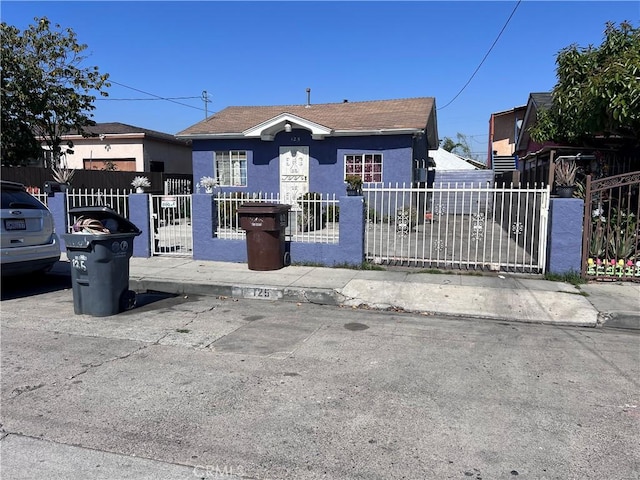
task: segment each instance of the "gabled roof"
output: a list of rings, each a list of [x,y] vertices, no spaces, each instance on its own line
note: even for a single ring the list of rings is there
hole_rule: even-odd
[[[437,145],[437,129],[435,109],[435,100],[432,96],[406,99],[320,104],[273,106],[230,106],[175,135],[180,138],[202,139],[211,138],[246,138],[250,136],[259,136],[266,140],[272,139],[274,134],[283,130],[287,121],[294,128],[307,128],[317,138],[329,136],[417,133],[422,131],[426,133],[430,147]]]
[[[527,149],[530,139],[528,130],[537,121],[537,112],[540,110],[547,109],[551,107],[553,103],[552,93],[548,92],[543,92],[541,93],[530,93],[520,135],[515,148],[516,152],[520,152]]]

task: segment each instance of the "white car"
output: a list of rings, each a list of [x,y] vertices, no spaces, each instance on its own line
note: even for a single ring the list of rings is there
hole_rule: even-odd
[[[55,230],[53,217],[47,206],[28,193],[22,184],[4,181],[0,181],[1,198],[0,223],[1,241],[0,258],[1,276],[21,275],[49,271],[60,258],[60,242]]]

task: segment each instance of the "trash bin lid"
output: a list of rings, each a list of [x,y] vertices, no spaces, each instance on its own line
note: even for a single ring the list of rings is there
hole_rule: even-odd
[[[285,213],[289,211],[292,205],[284,204],[273,203],[259,202],[246,202],[239,206],[237,210],[239,214],[270,214]]]
[[[118,225],[117,233],[129,233],[137,235],[141,234],[141,230],[127,219],[119,214],[114,210],[106,206],[84,206],[69,209],[69,213],[74,216],[74,220],[81,216],[93,218],[102,222],[107,219],[111,219],[116,221]]]

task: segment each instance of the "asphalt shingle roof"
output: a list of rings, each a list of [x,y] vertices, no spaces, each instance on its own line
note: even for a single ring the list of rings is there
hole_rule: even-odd
[[[337,131],[360,131],[406,129],[425,129],[434,110],[435,100],[431,97],[417,97],[419,98],[357,102],[349,102],[322,104],[274,106],[230,106],[212,115],[206,119],[178,133],[177,136],[192,136],[216,134],[238,134],[284,113],[288,113]]]
[[[85,127],[85,130],[90,133],[96,135],[100,135],[139,134],[143,134],[148,137],[159,139],[171,142],[184,144],[186,142],[181,139],[177,139],[174,135],[130,125],[118,122],[107,122],[103,123],[97,123],[93,126]]]

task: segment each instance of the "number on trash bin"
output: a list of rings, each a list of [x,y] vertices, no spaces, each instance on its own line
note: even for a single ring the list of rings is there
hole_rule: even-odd
[[[85,262],[86,260],[87,259],[82,256],[78,256],[80,257],[74,257],[72,260],[72,264],[73,268],[78,269],[76,270],[86,271],[87,269]]]

